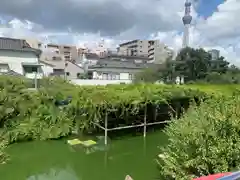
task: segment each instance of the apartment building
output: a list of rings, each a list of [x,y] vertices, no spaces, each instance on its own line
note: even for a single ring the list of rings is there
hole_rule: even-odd
[[[91,51],[87,48],[79,48],[77,49],[78,55],[78,57],[81,57],[83,54],[88,53]]]
[[[38,39],[30,38],[25,38],[26,42],[30,45],[30,47],[37,49],[51,49],[52,51],[54,50],[56,54],[63,55],[66,61],[73,61],[77,59],[78,57],[79,51],[76,46],[62,45],[50,43],[51,44],[44,44],[37,40]],[[44,46],[46,47],[43,47]]]
[[[212,49],[207,52],[211,54],[212,61],[213,60],[217,60],[220,56],[220,51],[216,49]]]
[[[172,56],[173,56],[173,51],[168,48],[167,46],[162,43],[159,42],[159,40],[133,40],[119,45],[118,50],[118,54],[121,55],[136,56],[141,57],[145,57],[149,58],[149,61],[157,63],[161,63],[165,61],[168,58]]]
[[[65,60],[68,61],[75,61],[78,57],[78,50],[76,46],[63,45],[55,44],[47,44],[47,48],[57,49],[56,53],[58,53],[64,56]]]
[[[119,55],[134,56],[143,56],[148,57],[149,41],[147,40],[135,40],[131,41],[128,42],[124,43],[123,43],[119,45],[118,50]]]

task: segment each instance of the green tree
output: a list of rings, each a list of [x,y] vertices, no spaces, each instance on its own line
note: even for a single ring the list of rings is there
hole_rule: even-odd
[[[203,49],[202,48],[198,49],[195,49],[187,47],[187,48],[182,49],[178,54],[175,60],[176,61],[166,62],[169,64],[166,66],[167,70],[165,70],[165,76],[171,77],[172,80],[178,76],[182,76],[185,78],[185,82],[191,81],[195,81],[204,80],[209,73],[214,72],[222,74],[227,72],[229,63],[222,57],[216,60],[212,60],[211,55],[211,54],[207,52]]]
[[[185,77],[185,81],[194,81],[196,80],[205,78],[206,75],[209,71],[211,55],[204,50],[202,49],[184,48],[186,49],[182,49],[176,58],[176,64],[175,71],[177,75],[181,75]]]
[[[143,82],[147,82],[151,83],[155,82],[160,79],[159,71],[156,69],[150,68],[146,68],[146,69],[141,72],[140,72],[135,75],[134,82],[136,83]]]

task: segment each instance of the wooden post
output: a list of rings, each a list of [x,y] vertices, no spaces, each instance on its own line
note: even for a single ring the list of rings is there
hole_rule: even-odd
[[[144,137],[146,137],[146,131],[147,117],[147,105],[145,106],[144,117]]]
[[[105,139],[104,142],[106,146],[107,144],[107,134],[108,128],[107,130],[108,124],[108,114],[106,111],[105,116]]]

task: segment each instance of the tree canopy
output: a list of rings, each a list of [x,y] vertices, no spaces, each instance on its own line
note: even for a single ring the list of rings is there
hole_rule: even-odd
[[[149,82],[154,81],[157,79],[162,79],[166,82],[175,82],[176,77],[181,76],[179,77],[184,77],[184,81],[187,83],[194,82],[217,83],[240,83],[237,77],[240,77],[240,72],[239,68],[234,65],[228,65],[230,64],[222,55],[217,59],[213,60],[210,53],[201,48],[197,49],[188,47],[181,50],[178,54],[174,60],[166,60],[164,65],[164,69],[151,70],[151,76],[149,76],[150,70],[143,72],[136,77],[148,77],[144,78]]]

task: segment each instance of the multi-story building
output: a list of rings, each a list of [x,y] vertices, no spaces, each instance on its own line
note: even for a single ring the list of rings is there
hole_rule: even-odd
[[[147,40],[134,40],[132,41],[128,41],[130,42],[123,43],[119,45],[118,50],[119,55],[136,56],[143,56],[148,57],[149,43],[149,41]]]
[[[80,74],[84,74],[84,69],[80,67],[76,64],[71,61],[65,59],[64,55],[60,54],[58,48],[54,47],[47,47],[49,48],[45,48],[42,54],[41,59],[41,63],[49,64],[53,66],[52,70],[51,75],[56,76],[66,77],[68,79],[74,79],[79,78]]]
[[[38,39],[29,38],[25,38],[26,42],[30,45],[30,47],[37,49],[49,49],[54,50],[55,48],[55,53],[64,56],[65,60],[69,61],[73,61],[77,59],[78,57],[78,52],[79,54],[77,47],[75,46],[63,45],[55,44],[49,43],[51,44],[44,44],[37,40]]]
[[[64,56],[65,60],[68,61],[75,61],[78,57],[78,51],[76,46],[63,45],[55,44],[47,44],[47,48],[52,48],[57,49],[56,53],[58,53]]]
[[[161,63],[163,62],[169,57],[173,56],[173,51],[168,48],[167,46],[162,43],[159,42],[159,40],[133,40],[119,45],[118,50],[118,54],[121,55],[136,56],[141,57],[145,57],[149,58],[149,61],[157,63]]]
[[[41,79],[43,76],[41,65],[39,62],[39,57],[41,54],[41,50],[33,48],[31,48],[29,44],[25,41],[27,40],[0,37],[0,74],[12,74],[24,76],[30,79]]]
[[[165,62],[166,60],[171,59],[172,59],[174,55],[174,51],[168,47],[164,44],[159,42],[160,41],[154,41],[149,43],[151,44],[148,52],[149,53],[148,56],[150,60],[150,62],[157,63],[157,64],[161,64]]]
[[[219,59],[220,55],[220,51],[215,49],[212,49],[208,51],[209,54],[210,52],[212,60],[216,60]]]
[[[78,53],[78,57],[81,57],[83,54],[88,53],[91,51],[87,48],[79,48],[77,49]]]

